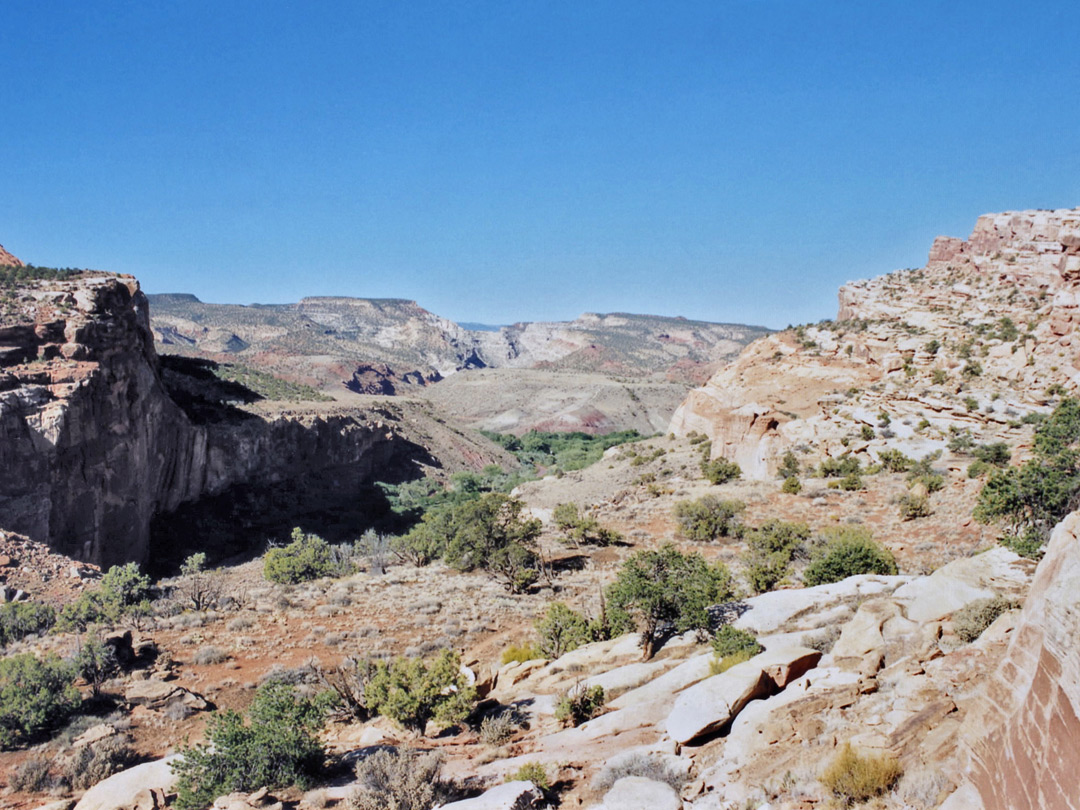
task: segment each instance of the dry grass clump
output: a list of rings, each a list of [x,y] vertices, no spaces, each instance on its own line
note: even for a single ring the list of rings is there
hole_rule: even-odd
[[[206,645],[197,650],[193,657],[195,665],[210,665],[222,663],[228,658],[228,654],[215,645]]]
[[[512,662],[517,663],[522,663],[526,661],[545,658],[535,644],[529,643],[524,644],[513,644],[504,651],[501,656],[501,663],[505,665]]]
[[[383,749],[365,758],[358,763],[355,770],[358,786],[348,799],[348,807],[352,810],[429,810],[447,795],[447,787],[440,777],[441,757],[437,752],[420,753],[412,749]]]
[[[54,780],[50,773],[50,760],[43,757],[30,757],[12,770],[8,775],[10,787],[15,791],[27,793],[43,793],[53,786]]]
[[[971,642],[975,640],[999,617],[1006,612],[1020,606],[1015,602],[999,596],[991,598],[977,599],[955,612],[953,619],[953,626],[956,634],[963,642]]]
[[[846,806],[866,802],[891,790],[899,780],[903,772],[898,760],[890,754],[871,754],[861,755],[847,742],[833,761],[824,772],[820,780],[825,787]]]
[[[598,774],[593,782],[593,788],[606,793],[620,779],[633,776],[647,778],[651,780],[668,784],[677,792],[681,790],[685,780],[684,774],[669,765],[661,756],[641,753],[621,758],[612,765],[605,766]]]

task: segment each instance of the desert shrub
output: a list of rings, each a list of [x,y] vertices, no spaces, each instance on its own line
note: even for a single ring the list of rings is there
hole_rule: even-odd
[[[875,754],[859,755],[848,742],[841,750],[822,775],[821,782],[830,792],[846,806],[866,802],[891,790],[901,777],[902,769],[895,757],[887,754]]]
[[[535,626],[539,639],[539,649],[543,657],[555,659],[589,641],[590,636],[587,618],[560,602],[553,602],[548,608],[544,616],[537,621]]]
[[[860,475],[853,473],[846,476],[839,481],[837,488],[844,491],[858,491],[864,489],[864,483]]]
[[[966,378],[972,378],[981,376],[983,372],[981,364],[976,361],[968,361],[961,371],[962,376]]]
[[[998,617],[1007,612],[1018,607],[1017,602],[999,597],[977,599],[954,612],[953,625],[956,634],[963,642],[971,642],[977,639]]]
[[[820,464],[818,470],[818,476],[826,478],[845,478],[853,475],[857,476],[861,470],[861,466],[859,460],[854,456],[850,455],[846,455],[839,458],[826,458]]]
[[[710,662],[709,670],[711,675],[716,675],[721,674],[734,666],[750,660],[754,654],[748,650],[743,650],[723,657],[715,657]]]
[[[823,654],[829,653],[842,632],[839,626],[834,624],[805,639],[804,645]]]
[[[751,587],[755,592],[760,593],[773,589],[789,572],[792,559],[810,537],[809,527],[805,524],[788,522],[777,520],[771,520],[745,534],[749,551],[742,557],[745,567],[744,572]]]
[[[320,698],[310,699],[299,696],[293,687],[279,683],[268,683],[258,688],[248,715],[249,722],[245,723],[243,716],[232,710],[216,713],[211,717],[206,734],[206,743],[183,748],[182,755],[172,766],[177,778],[177,810],[193,810],[206,806],[219,796],[236,791],[252,792],[260,787],[278,788],[293,785],[306,789],[323,766],[324,752],[317,735],[323,724],[327,700]]]
[[[442,756],[437,752],[419,752],[412,749],[399,748],[390,750],[380,750],[359,761],[355,769],[357,787],[349,796],[348,803],[351,810],[427,810],[441,803],[448,793],[447,787],[441,778]]]
[[[291,541],[286,547],[272,548],[264,555],[264,575],[267,580],[284,584],[293,584],[333,576],[344,576],[351,572],[351,564],[336,559],[331,546],[322,538],[313,534],[306,534],[298,526],[292,530]]]
[[[186,558],[181,566],[178,589],[193,610],[201,611],[213,606],[222,595],[223,581],[219,572],[206,569],[206,553],[200,552]]]
[[[860,438],[864,441],[872,441],[876,436],[876,432],[872,426],[863,424],[860,428]]]
[[[745,504],[737,500],[722,500],[711,494],[698,499],[679,501],[674,506],[673,514],[679,526],[680,533],[689,540],[701,542],[711,542],[721,537],[738,536],[741,528],[738,517],[745,509]]]
[[[889,575],[897,573],[896,563],[891,552],[874,542],[869,531],[858,527],[843,527],[831,531],[826,538],[826,542],[813,556],[803,575],[804,582],[809,586],[837,582],[855,574],[874,574]]]
[[[211,665],[221,663],[228,659],[228,654],[215,645],[205,645],[197,650],[193,658],[195,665]]]
[[[94,624],[114,624],[124,616],[134,614],[147,615],[151,612],[150,603],[151,588],[149,578],[141,572],[137,563],[132,562],[121,566],[112,566],[103,577],[97,589],[84,593],[74,602],[64,607],[56,622],[61,630],[82,632]]]
[[[799,494],[802,490],[802,485],[799,479],[793,475],[785,478],[781,487],[781,491],[788,494]]]
[[[447,726],[463,719],[471,710],[475,697],[475,690],[466,684],[458,654],[449,650],[444,650],[429,664],[418,658],[400,658],[376,663],[369,677],[365,691],[365,698],[371,710],[387,717],[406,729],[421,735],[430,719]]]
[[[86,790],[101,781],[131,766],[136,761],[137,755],[130,743],[129,739],[124,736],[116,735],[76,749],[63,768],[62,779],[76,790]]]
[[[561,695],[556,702],[555,717],[565,726],[576,727],[598,715],[602,710],[607,698],[603,687],[598,685],[589,687],[579,684]]]
[[[1008,444],[1004,442],[997,442],[995,443],[981,444],[974,448],[973,454],[977,460],[989,465],[997,467],[1004,467],[1009,463],[1011,456],[1011,450]]]
[[[878,457],[881,464],[884,469],[889,472],[904,472],[908,470],[911,465],[912,460],[899,450],[893,449],[888,449],[880,452]]]
[[[796,477],[801,473],[801,468],[798,459],[792,451],[788,450],[784,455],[780,466],[778,470],[778,477],[785,479]]]
[[[367,572],[376,575],[383,575],[388,570],[394,537],[379,533],[369,528],[364,532],[356,543],[356,551],[367,559]]]
[[[72,667],[54,656],[41,660],[29,653],[0,658],[0,750],[6,750],[29,741],[41,733],[64,722],[79,706],[80,696],[73,684],[74,672]]]
[[[0,604],[0,646],[7,646],[32,634],[45,632],[55,623],[56,617],[55,611],[50,606],[33,602],[11,602]]]
[[[594,789],[604,792],[610,789],[619,779],[636,776],[667,784],[679,793],[685,781],[685,776],[666,762],[659,754],[636,753],[619,759],[612,765],[607,765],[599,772],[592,785]]]
[[[52,761],[47,757],[30,756],[8,773],[9,786],[15,791],[25,793],[43,793],[54,785],[54,779],[50,771]]]
[[[517,731],[522,725],[521,718],[517,712],[512,709],[503,709],[484,718],[481,722],[479,730],[480,739],[488,746],[496,748],[507,742]]]
[[[506,648],[501,655],[500,660],[503,666],[512,662],[517,663],[544,658],[546,657],[536,645],[531,643],[521,644],[515,643]]]
[[[560,504],[553,510],[553,519],[557,527],[566,537],[567,541],[576,544],[603,546],[611,545],[622,540],[622,536],[616,531],[600,526],[596,518],[589,515],[582,515],[574,502]]]
[[[722,458],[714,460],[703,459],[700,467],[705,478],[715,485],[723,484],[741,477],[742,471],[738,464]]]
[[[976,479],[993,470],[995,468],[983,461],[975,461],[970,464],[967,469],[967,475],[969,479]]]
[[[530,762],[522,765],[519,769],[508,781],[528,781],[544,792],[550,790],[551,785],[546,768],[542,763],[536,762]]]
[[[928,497],[924,495],[915,495],[909,494],[901,497],[899,504],[899,514],[902,520],[906,521],[929,516],[931,513]]]
[[[375,666],[370,660],[347,657],[332,669],[325,669],[320,666],[314,667],[315,675],[319,683],[329,691],[329,710],[339,718],[364,722],[370,719],[371,714],[365,694],[367,685]]]
[[[948,379],[948,374],[944,369],[936,368],[931,371],[931,380],[933,385],[942,385],[946,383]]]
[[[644,657],[650,659],[665,625],[672,625],[678,633],[693,629],[703,630],[709,627],[708,607],[734,599],[735,591],[732,575],[722,563],[711,565],[699,554],[683,554],[669,544],[656,551],[648,550],[636,553],[623,563],[616,581],[605,591],[612,632],[626,632],[640,624]]]
[[[729,625],[723,625],[714,635],[711,641],[711,645],[717,657],[724,657],[735,653],[748,651],[754,656],[763,649],[751,632],[739,629]]]
[[[95,633],[88,633],[81,641],[72,662],[78,675],[82,677],[92,688],[94,697],[99,696],[104,682],[119,672],[120,668],[116,654],[115,647],[104,642],[100,636]]]
[[[968,412],[973,412],[978,410],[979,405],[978,400],[972,396],[968,396],[963,399],[963,401],[965,408]]]

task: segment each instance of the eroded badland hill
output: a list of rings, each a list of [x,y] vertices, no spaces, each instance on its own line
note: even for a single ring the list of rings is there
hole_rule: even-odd
[[[220,808],[431,807],[437,800],[455,808],[818,808],[863,802],[882,808],[1074,808],[1080,801],[1073,778],[1080,668],[1076,643],[1078,536],[1074,447],[1080,439],[1080,356],[1072,342],[1080,304],[1080,209],[984,215],[968,240],[937,239],[926,266],[844,286],[837,319],[760,337],[684,399],[658,436],[614,445],[587,467],[584,444],[550,447],[537,437],[488,442],[453,416],[471,408],[471,423],[511,433],[514,413],[585,413],[580,364],[531,355],[529,363],[453,374],[429,389],[432,398],[372,396],[318,402],[324,379],[290,374],[342,333],[356,309],[391,305],[319,299],[287,309],[237,308],[229,323],[255,318],[251,331],[197,324],[191,300],[151,320],[135,279],[105,274],[6,277],[0,385],[0,570],[5,578],[5,658],[83,655],[64,720],[2,724],[0,767],[9,786],[0,801],[13,807],[152,808],[213,802]],[[285,693],[292,704],[328,690],[336,697],[325,722],[312,726],[317,761],[275,778],[258,769],[271,745],[228,747],[256,730],[267,695]],[[370,363],[447,375],[488,344],[412,312],[432,330],[413,344],[398,329],[367,337]],[[163,578],[144,592],[93,565],[157,558]],[[229,779],[214,782],[213,769],[169,768],[186,740],[216,744],[179,760],[232,765]],[[485,376],[514,395],[483,409],[458,390]],[[667,354],[630,387],[652,426],[661,406],[638,393],[669,372]],[[159,336],[197,333],[185,357],[158,357],[150,326]],[[116,651],[116,665],[88,668],[85,653],[102,639]],[[250,711],[248,730],[223,737],[223,710]],[[303,316],[325,331],[303,349],[291,344]],[[209,546],[210,564],[184,556],[234,535],[240,557]],[[614,409],[596,427],[627,427],[631,413]],[[655,335],[624,356],[656,355]],[[425,685],[419,660],[442,674]],[[281,525],[301,527],[292,547]],[[545,478],[521,482],[537,463]],[[987,507],[986,485],[1004,495]]]

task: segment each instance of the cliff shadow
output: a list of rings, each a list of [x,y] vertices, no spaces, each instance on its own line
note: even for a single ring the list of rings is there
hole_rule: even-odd
[[[212,360],[178,355],[161,355],[159,359],[162,382],[169,396],[184,412],[193,423],[200,425],[223,422],[239,422],[257,417],[239,408],[237,404],[250,404],[262,400],[263,396],[242,383],[222,376],[222,365]]]
[[[285,481],[254,481],[235,485],[221,492],[183,504],[174,511],[157,515],[151,520],[148,570],[156,576],[173,576],[186,556],[204,551],[212,563],[238,563],[262,555],[270,542],[286,544],[294,527],[319,535],[331,543],[352,543],[368,528],[389,534],[400,530],[400,518],[392,509],[379,483],[401,483],[423,477],[426,469],[442,465],[421,445],[399,438],[376,448],[377,458],[363,464],[341,465],[301,472]]]

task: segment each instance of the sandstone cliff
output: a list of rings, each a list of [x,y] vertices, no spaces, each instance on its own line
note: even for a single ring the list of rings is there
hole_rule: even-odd
[[[230,419],[193,421],[169,396],[162,383],[149,325],[147,302],[134,277],[85,272],[67,280],[29,281],[20,289],[18,311],[0,324],[0,527],[28,535],[74,557],[104,565],[129,560],[146,561],[150,550],[150,519],[205,496],[219,494],[236,485],[267,486],[324,474],[319,486],[355,486],[357,482],[401,474],[410,462],[436,463],[426,449],[402,435],[396,415],[385,409],[364,412],[329,406],[319,410],[255,413],[236,411]]]
[[[24,263],[19,259],[10,253],[0,244],[0,266],[15,266],[19,267],[24,266]]]
[[[695,430],[712,438],[714,454],[736,460],[748,475],[762,478],[774,473],[784,452],[802,445],[830,456],[853,452],[874,457],[884,444],[863,439],[862,427],[890,432],[909,455],[922,455],[943,447],[950,429],[984,431],[984,438],[1017,439],[1007,433],[1016,418],[1045,406],[1055,383],[1072,392],[1080,386],[1080,360],[1072,331],[1080,315],[1080,209],[996,214],[980,217],[969,240],[936,239],[926,266],[842,286],[838,319],[761,338],[684,401],[671,421],[670,430],[681,436]]]
[[[984,693],[970,713],[962,731],[969,753],[968,781],[946,805],[952,810],[986,808],[990,810],[1073,810],[1080,807],[1076,778],[1078,759],[1075,742],[1080,734],[1080,660],[1076,648],[1080,627],[1080,513],[1073,513],[1055,529],[1045,556],[1040,563],[1003,663],[988,676]]]

